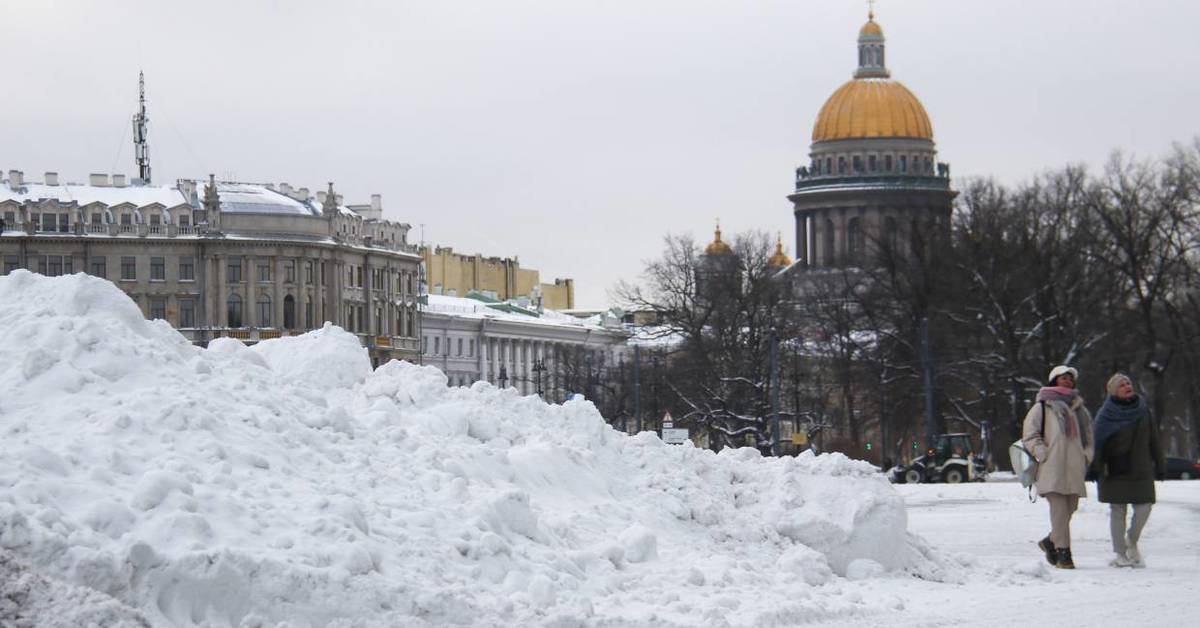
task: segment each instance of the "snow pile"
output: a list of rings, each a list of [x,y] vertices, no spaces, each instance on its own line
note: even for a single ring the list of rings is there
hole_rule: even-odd
[[[664,444],[650,432],[632,438],[610,429],[588,401],[552,405],[483,383],[452,389],[437,369],[392,361],[373,372],[355,337],[334,326],[249,347],[228,338],[196,350],[163,322],[148,322],[111,283],[82,275],[47,278],[19,271],[0,279],[0,521],[0,545],[50,577],[91,588],[139,610],[155,625],[270,626],[515,625],[519,624],[784,625],[805,617],[858,617],[889,611],[896,603],[843,594],[847,581],[901,576],[906,571],[937,578],[938,562],[907,532],[903,500],[870,466],[837,455],[766,460],[750,449],[712,452]]]

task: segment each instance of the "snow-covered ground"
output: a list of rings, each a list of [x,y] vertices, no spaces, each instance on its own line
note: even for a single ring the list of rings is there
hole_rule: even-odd
[[[1062,625],[1114,625],[1154,610],[1152,619],[1196,619],[1179,601],[1200,569],[1194,530],[1200,513],[1200,483],[1166,483],[1143,544],[1150,568],[1138,571],[1107,569],[1105,514],[1090,502],[1078,516],[1075,573],[1048,570],[1032,544],[1044,533],[1045,504],[1029,504],[1016,484],[892,487],[867,465],[836,455],[765,459],[752,450],[708,451],[665,445],[651,433],[630,437],[610,429],[587,401],[553,405],[485,384],[450,389],[437,369],[392,362],[372,372],[357,339],[335,327],[248,347],[228,338],[196,350],[162,321],[147,322],[123,294],[106,281],[80,275],[49,279],[18,270],[0,283],[0,625],[61,626],[597,626],[1004,625],[1044,615]]]

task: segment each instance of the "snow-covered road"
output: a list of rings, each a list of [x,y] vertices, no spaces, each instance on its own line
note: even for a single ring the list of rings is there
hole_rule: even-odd
[[[970,626],[976,628],[1023,625],[1086,626],[1195,626],[1200,620],[1200,610],[1194,599],[1200,588],[1200,481],[1169,481],[1157,483],[1158,501],[1140,543],[1147,569],[1119,569],[1107,566],[1112,554],[1108,529],[1108,506],[1097,502],[1094,493],[1082,503],[1072,525],[1075,571],[1057,570],[1046,564],[1034,544],[1049,531],[1046,502],[1029,503],[1022,488],[1011,482],[963,485],[902,485],[895,487],[907,500],[909,530],[966,566],[964,582],[949,584],[902,578],[847,584],[861,587],[864,599],[890,593],[904,599],[904,608],[876,621],[839,622],[825,625],[886,625],[892,627]]]

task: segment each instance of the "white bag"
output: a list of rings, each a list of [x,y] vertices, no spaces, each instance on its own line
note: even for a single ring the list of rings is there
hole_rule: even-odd
[[[1022,440],[1016,440],[1009,448],[1009,455],[1013,470],[1022,486],[1028,489],[1032,487],[1036,480],[1038,467],[1038,463],[1031,453],[1024,446]]]

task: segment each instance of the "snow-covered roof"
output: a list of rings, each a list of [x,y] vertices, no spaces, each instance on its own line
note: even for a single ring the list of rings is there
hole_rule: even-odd
[[[286,214],[308,216],[321,216],[321,210],[310,203],[300,201],[260,184],[224,182],[217,182],[216,185],[222,212],[235,213]]]
[[[598,317],[582,319],[551,310],[543,310],[540,314],[530,308],[522,308],[514,301],[490,303],[471,298],[429,294],[424,308],[424,312],[447,314],[453,316],[468,318],[487,318],[558,327],[567,327],[614,331],[601,325]]]
[[[157,203],[167,207],[173,207],[189,203],[182,192],[174,186],[138,185],[129,185],[120,187],[87,185],[70,183],[58,185],[48,185],[44,183],[27,183],[14,190],[7,180],[0,184],[0,202],[11,200],[21,202],[54,199],[64,203],[76,202],[80,206],[98,202],[108,206],[129,203],[142,207]]]

